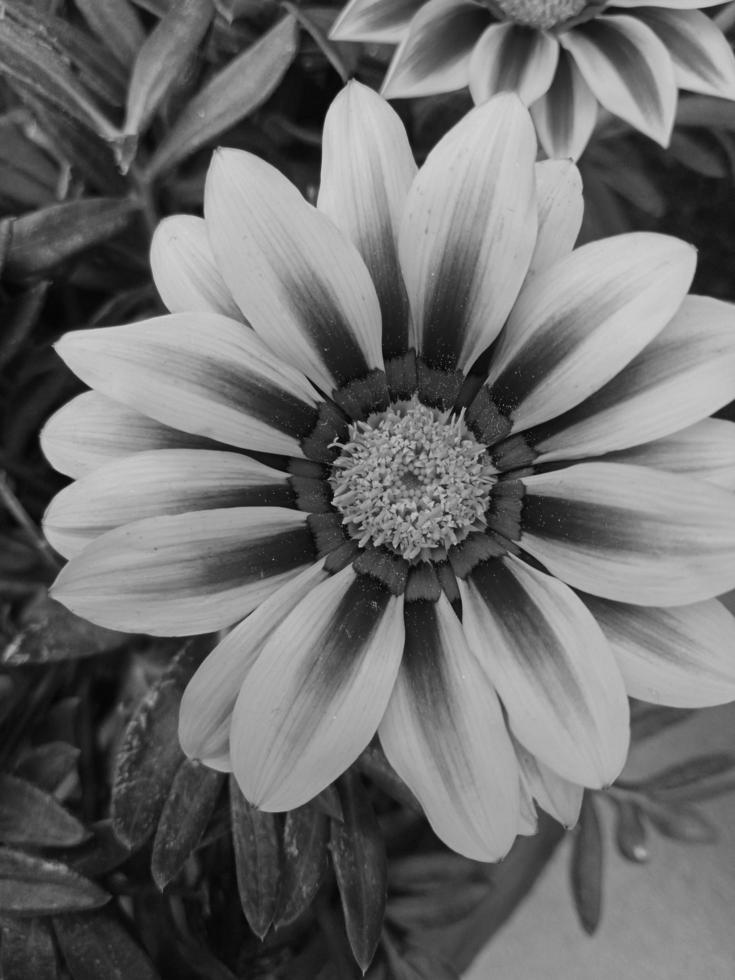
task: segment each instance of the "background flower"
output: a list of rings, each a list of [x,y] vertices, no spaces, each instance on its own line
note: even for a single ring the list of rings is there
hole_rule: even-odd
[[[602,787],[618,775],[629,743],[627,693],[666,703],[703,706],[734,695],[733,619],[712,597],[735,584],[735,505],[731,493],[735,444],[731,424],[704,418],[733,397],[735,313],[728,304],[686,294],[695,266],[694,249],[665,235],[629,234],[572,250],[583,212],[579,176],[570,162],[535,163],[536,143],[528,113],[514,96],[501,96],[474,110],[437,145],[418,174],[398,116],[371,91],[353,83],[335,102],[326,120],[319,208],[313,209],[278,171],[251,154],[220,150],[209,169],[204,219],[172,218],[160,227],[152,252],[154,276],[171,315],[130,325],[69,333],[57,347],[69,366],[94,389],[63,408],[44,429],[43,448],[57,467],[79,479],[53,501],[44,520],[49,541],[71,559],[53,589],[57,598],[95,623],[174,636],[235,626],[199,669],[183,698],[180,733],[186,752],[217,768],[232,769],[247,799],[269,811],[296,808],[327,787],[377,734],[391,763],[419,799],[435,831],[453,848],[472,857],[495,860],[536,823],[533,799],[567,824],[575,821],[583,786]],[[479,519],[459,508],[475,491],[478,460],[486,490]],[[406,489],[400,506],[373,503],[390,481]],[[378,476],[364,484],[364,460],[371,458]]]
[[[467,85],[476,104],[503,90],[515,90],[531,110],[541,143],[548,156],[576,158],[583,152],[595,126],[599,105],[665,146],[671,137],[678,89],[735,99],[735,58],[727,40],[710,18],[696,8],[712,6],[711,0],[643,2],[624,0],[612,5],[572,0],[350,0],[330,35],[340,41],[369,41],[399,44],[381,90],[388,97],[416,97],[454,90]]]

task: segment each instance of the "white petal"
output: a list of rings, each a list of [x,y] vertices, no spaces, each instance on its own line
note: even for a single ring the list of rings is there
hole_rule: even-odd
[[[618,666],[602,631],[578,597],[566,585],[518,560],[511,558],[485,562],[475,568],[466,582],[460,582],[464,630],[470,646],[495,687],[507,713],[511,732],[528,750],[569,781],[600,789],[618,777],[627,756],[629,737],[628,701]]]
[[[351,764],[372,738],[388,702],[400,661],[404,638],[402,615],[403,600],[390,595],[378,581],[356,574],[350,565],[312,590],[273,632],[245,678],[234,711],[231,732],[231,754],[234,774],[246,798],[263,810],[278,811],[296,808],[319,793]]]
[[[315,421],[318,398],[304,377],[279,359],[244,325],[214,313],[174,314],[122,326],[82,330],[66,334],[56,343],[56,350],[74,372],[92,388],[163,423],[242,448],[301,456],[299,437],[310,433]]]
[[[531,106],[531,114],[535,124],[540,143],[549,157],[578,159],[587,145],[596,124],[598,112],[597,100],[574,62],[566,51],[562,51],[558,60],[556,72],[551,85],[544,95]]]
[[[406,604],[406,648],[395,688],[378,733],[388,760],[418,798],[435,833],[452,849],[475,860],[496,861],[508,851],[519,828],[519,778],[517,762],[494,690],[467,646],[461,625],[444,594],[437,603],[417,602]]]
[[[721,603],[714,599],[699,603],[671,608],[642,608],[585,596],[584,600],[606,634],[618,660],[629,694],[638,699],[672,706],[697,708],[721,704],[735,699],[735,619]]]
[[[572,251],[581,227],[584,207],[581,176],[578,169],[570,160],[547,160],[536,164],[535,168],[538,206],[538,233],[535,248],[528,272],[529,276],[543,270],[568,254]]]
[[[634,17],[626,15],[604,15],[559,35],[559,41],[569,51],[586,82],[598,100],[606,109],[664,146],[668,145],[674,120],[677,96],[677,90],[671,58],[665,47],[650,28]]]
[[[51,589],[52,597],[94,623],[123,631],[175,636],[209,632],[227,626],[244,617],[281,585],[315,560],[312,536],[306,525],[306,513],[274,507],[245,507],[150,518],[120,527],[97,538],[65,566]]]
[[[269,636],[304,597],[328,576],[321,560],[307,568],[268,597],[241,623],[236,626],[210,653],[192,677],[182,697],[179,719],[179,738],[183,750],[190,758],[199,759],[211,766],[213,760],[225,756],[229,762],[230,728],[234,706],[242,684]]]
[[[297,367],[328,393],[341,383],[383,366],[380,344],[380,307],[370,276],[355,246],[322,214],[306,202],[295,186],[276,168],[248,152],[221,149],[215,152],[205,185],[205,215],[215,258],[237,303],[252,327],[285,362]]]
[[[658,470],[613,463],[587,463],[524,478],[527,492],[523,502],[521,546],[565,582],[592,594],[638,605],[681,605],[712,597],[735,586],[735,496],[715,486]]]
[[[650,233],[631,233],[587,244],[531,278],[524,287],[499,340],[488,377],[492,400],[511,416],[514,431],[543,422],[576,405],[610,379],[660,332],[681,305],[695,270],[696,250],[677,239]]]
[[[532,437],[542,462],[606,453],[667,435],[685,427],[720,409],[735,397],[735,306],[708,297],[686,296],[678,312],[658,335],[617,375],[572,411],[556,419]]]
[[[403,98],[434,95],[463,88],[468,84],[470,59],[473,47],[490,20],[490,12],[469,0],[428,0],[413,17],[388,70],[381,91],[387,98]]]
[[[321,185],[317,205],[356,245],[370,273],[380,301],[383,331],[383,350],[386,357],[404,353],[408,346],[409,313],[408,300],[398,260],[398,229],[409,188],[417,170],[403,124],[393,109],[373,91],[357,82],[351,82],[335,99],[327,113],[323,131]]]
[[[163,302],[171,312],[216,312],[235,319],[241,319],[241,314],[215,264],[204,220],[191,215],[177,215],[165,219],[157,226],[151,242],[150,261],[154,282]]]
[[[488,26],[475,46],[471,57],[469,84],[471,94],[475,104],[481,104],[499,92],[514,91],[526,105],[536,101],[548,90],[554,76],[559,56],[559,45],[555,38],[541,31],[530,31],[511,23],[501,23]]]
[[[502,94],[467,114],[432,150],[411,188],[399,238],[399,252],[412,310],[416,347],[433,368],[468,368],[496,336],[515,300],[529,265],[535,242],[537,227],[534,170],[536,142],[529,114],[514,95]]]
[[[411,18],[426,0],[350,0],[337,18],[329,34],[330,38],[337,41],[358,41],[390,44],[399,42],[407,29]]]
[[[44,533],[54,548],[68,559],[75,556],[96,537],[118,526],[150,517],[229,507],[260,506],[291,506],[292,500],[287,475],[240,454],[205,450],[167,449],[140,453],[110,462],[61,491],[51,502],[44,516]]]
[[[528,791],[542,809],[568,829],[577,824],[584,793],[583,787],[567,780],[563,779],[520,746],[516,746],[522,779]]]

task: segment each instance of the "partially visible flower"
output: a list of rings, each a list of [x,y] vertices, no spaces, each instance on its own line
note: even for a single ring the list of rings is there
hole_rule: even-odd
[[[735,100],[735,58],[726,38],[712,20],[696,8],[711,6],[718,0],[623,0],[612,4],[582,0],[351,0],[332,28],[331,38],[342,41],[369,41],[399,44],[381,91],[388,98],[434,95],[468,86],[476,105],[505,90],[514,90],[530,108],[541,144],[549,157],[579,157],[594,130],[599,105],[666,147],[672,132],[678,88]]]
[[[572,249],[583,213],[579,175],[571,162],[536,162],[536,142],[528,111],[508,94],[474,110],[437,145],[418,173],[400,119],[379,96],[354,82],[337,98],[325,121],[321,191],[315,210],[276,169],[247,152],[217,151],[206,182],[205,219],[174,217],[161,224],[152,246],[153,277],[172,314],[125,326],[71,332],[58,343],[59,354],[91,388],[52,417],[41,438],[50,461],[77,480],[54,499],[45,517],[46,536],[69,560],[52,593],[76,612],[108,627],[171,636],[233,628],[201,666],[182,699],[180,738],[187,754],[234,773],[247,799],[267,810],[293,809],[313,797],[351,764],[377,733],[390,762],[420,800],[433,827],[449,846],[476,859],[495,860],[536,823],[534,800],[567,824],[575,821],[583,786],[600,787],[615,779],[625,760],[629,735],[627,694],[676,705],[709,705],[735,697],[735,621],[713,597],[735,583],[735,424],[705,418],[735,394],[735,310],[724,302],[685,295],[695,269],[694,249],[666,235],[630,234]]]

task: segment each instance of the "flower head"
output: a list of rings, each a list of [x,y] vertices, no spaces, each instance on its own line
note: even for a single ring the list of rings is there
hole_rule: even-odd
[[[381,90],[386,97],[415,97],[450,91],[468,86],[476,105],[504,90],[514,90],[530,108],[541,143],[549,157],[579,157],[595,128],[599,105],[663,145],[669,145],[679,88],[735,100],[735,58],[727,40],[714,22],[697,8],[711,6],[714,0],[621,0],[612,6],[591,0],[350,0],[330,33],[335,40],[387,42],[398,46]]]
[[[162,222],[151,249],[154,278],[171,314],[125,326],[78,331],[60,339],[58,353],[91,388],[52,417],[41,438],[50,461],[77,480],[54,499],[44,519],[48,539],[69,559],[53,594],[76,612],[108,627],[170,636],[232,628],[197,671],[183,698],[179,734],[187,754],[233,772],[247,798],[268,811],[298,807],[338,777],[377,734],[392,765],[418,796],[436,832],[454,849],[479,859],[496,859],[535,824],[534,800],[568,824],[575,821],[583,788],[612,782],[625,761],[629,735],[627,695],[681,705],[713,704],[735,696],[734,620],[712,596],[735,585],[734,424],[704,418],[732,398],[735,387],[735,309],[716,300],[685,296],[694,271],[695,251],[676,238],[633,233],[572,250],[583,212],[579,175],[570,162],[535,163],[536,141],[528,112],[514,95],[502,95],[473,111],[440,142],[417,173],[402,124],[391,108],[373,92],[352,82],[327,114],[319,207],[313,209],[277,170],[247,152],[219,150],[207,178],[204,220],[177,216]]]

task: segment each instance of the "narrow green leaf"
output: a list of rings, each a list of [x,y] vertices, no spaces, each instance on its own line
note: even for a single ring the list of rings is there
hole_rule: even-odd
[[[0,974],[4,980],[56,980],[58,973],[58,965],[50,929],[44,920],[38,918],[24,919],[7,917],[0,925],[1,938],[0,949]]]
[[[164,805],[155,835],[151,863],[152,877],[161,891],[179,872],[200,841],[212,815],[224,778],[223,774],[209,768],[194,760],[184,759],[175,775],[171,789]]]
[[[110,896],[95,884],[61,863],[0,846],[0,912],[23,915],[47,915],[96,908],[109,901]]]
[[[457,923],[469,916],[487,896],[491,885],[486,881],[472,881],[455,882],[451,888],[442,886],[429,888],[419,893],[390,897],[386,909],[386,918],[408,932],[441,928]]]
[[[25,780],[6,774],[0,774],[0,839],[7,844],[49,847],[69,847],[80,843],[89,836],[82,824],[50,795]]]
[[[145,34],[136,10],[128,0],[74,0],[91,28],[100,39],[105,42],[111,54],[121,63],[127,66],[132,65],[145,39]]]
[[[4,367],[20,352],[36,324],[43,308],[50,282],[43,280],[18,293],[3,306],[3,331],[0,340],[0,368]]]
[[[74,980],[159,980],[159,976],[148,957],[117,919],[107,912],[58,916],[53,919],[54,930],[68,969]]]
[[[111,198],[90,198],[50,206],[15,219],[5,271],[8,278],[17,280],[45,275],[65,260],[88,248],[111,239],[128,225],[137,208],[133,201]]]
[[[178,739],[178,717],[181,695],[193,671],[192,646],[187,646],[180,653],[138,707],[125,732],[116,758],[112,789],[111,813],[114,831],[122,842],[132,849],[139,847],[154,833],[175,776],[184,758]]]
[[[75,770],[80,753],[79,748],[64,741],[52,741],[27,750],[15,766],[14,775],[26,780],[49,793],[54,793],[62,782]]]
[[[718,833],[715,827],[699,810],[692,806],[682,805],[664,805],[647,800],[641,804],[646,816],[656,829],[664,836],[684,843],[695,844],[708,844],[715,843],[718,838]]]
[[[262,940],[275,917],[280,878],[281,859],[276,815],[258,810],[246,801],[232,775],[229,780],[231,801],[232,831],[238,888],[243,912],[253,932]]]
[[[295,18],[290,15],[281,20],[254,44],[228,64],[187,104],[158,148],[147,170],[149,178],[169,169],[175,164],[253,112],[268,99],[293,61],[297,51],[297,27]]]
[[[310,803],[286,814],[283,835],[283,867],[275,923],[277,929],[293,922],[308,909],[320,886],[326,865],[327,848],[329,829],[327,816]]]
[[[631,707],[631,738],[634,742],[644,740],[685,721],[693,715],[693,709],[682,709],[633,701]]]
[[[391,980],[460,980],[460,974],[450,965],[438,957],[434,951],[430,951],[419,946],[409,944],[399,951],[392,943],[386,943]]]
[[[616,807],[616,842],[620,854],[628,860],[635,863],[642,863],[648,860],[649,854],[647,846],[647,833],[642,817],[640,808],[634,803],[623,800],[614,800]]]
[[[128,92],[124,130],[125,135],[137,135],[145,131],[159,106],[177,80],[181,71],[191,56],[195,53],[211,22],[214,10],[211,0],[176,0],[139,50],[133,69]]]
[[[735,754],[722,752],[693,757],[682,763],[669,768],[646,779],[643,787],[646,791],[658,795],[667,791],[686,789],[695,792],[697,785],[708,784],[714,779],[732,773],[735,768]]]
[[[595,932],[600,922],[602,902],[603,850],[601,829],[598,814],[590,794],[585,794],[578,827],[574,837],[571,865],[571,879],[572,893],[576,910],[583,929],[590,935]]]
[[[347,934],[355,959],[362,970],[366,971],[374,955],[380,938],[386,903],[387,881],[387,865],[383,838],[369,799],[358,774],[349,770],[340,780],[338,784],[344,819],[342,823],[332,821],[329,847],[338,885]]]

